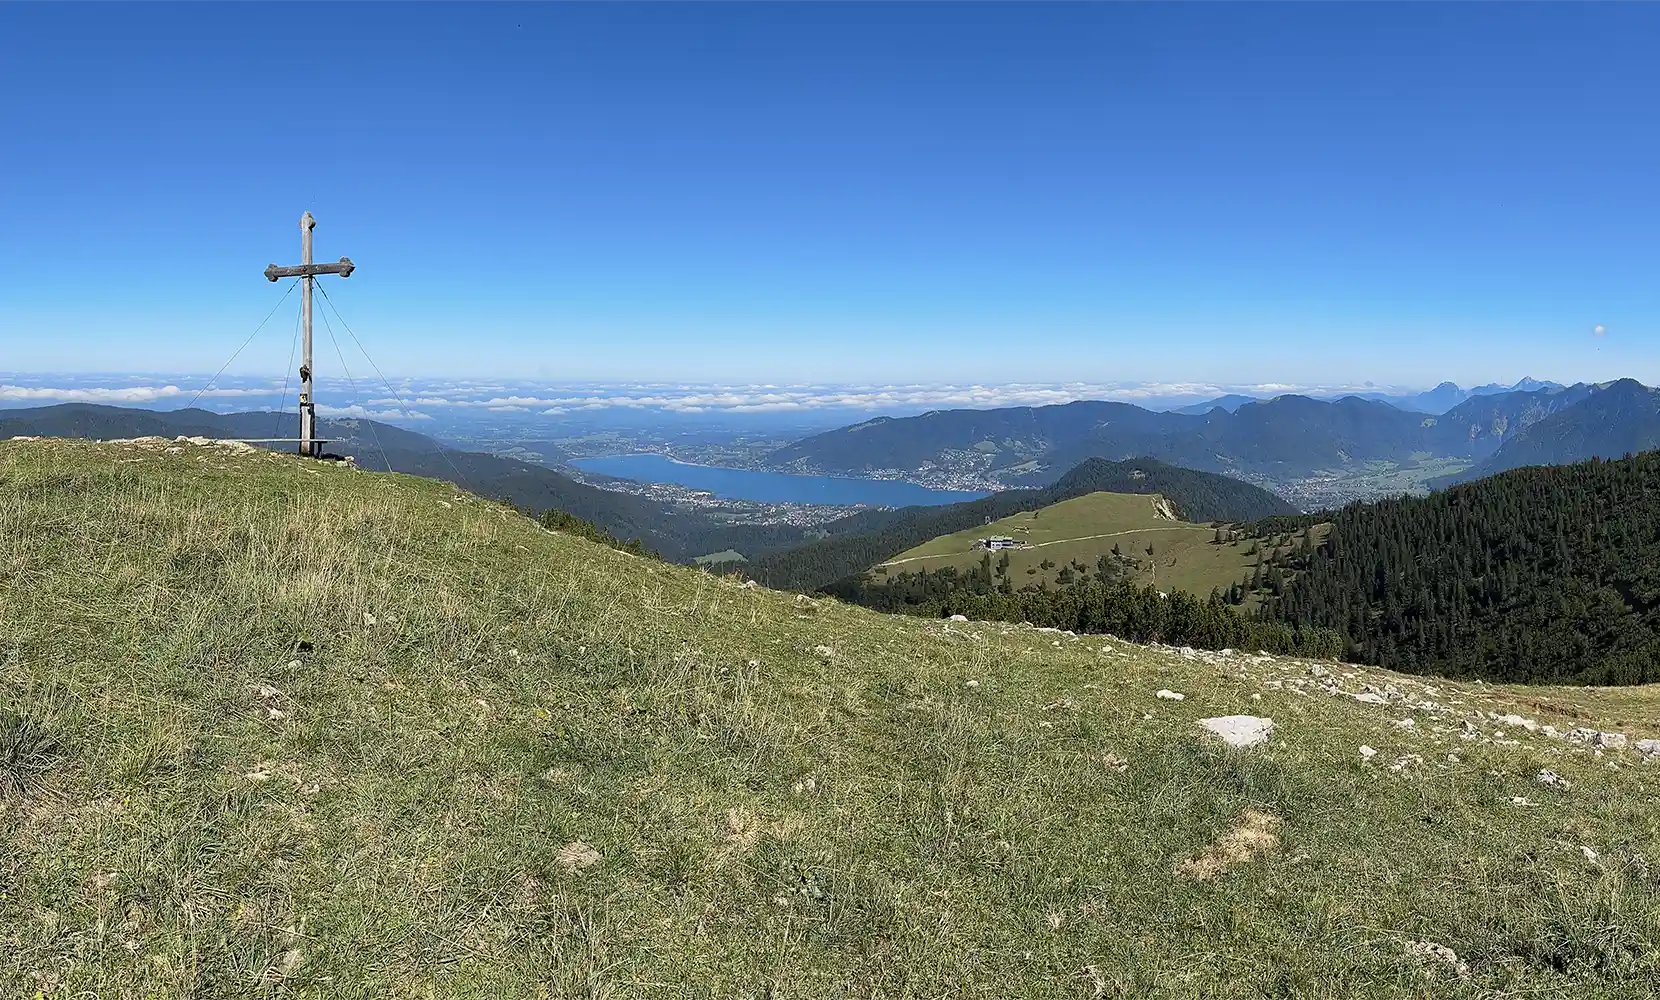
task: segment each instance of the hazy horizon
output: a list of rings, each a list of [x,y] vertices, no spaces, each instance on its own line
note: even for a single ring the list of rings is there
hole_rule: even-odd
[[[1398,386],[1373,383],[1280,383],[1220,384],[1196,382],[1134,383],[1041,382],[1003,383],[872,383],[633,381],[498,379],[447,379],[389,376],[389,385],[359,372],[354,382],[323,372],[318,385],[318,414],[325,416],[364,416],[392,421],[423,420],[439,415],[509,414],[548,418],[630,412],[664,415],[795,416],[821,415],[856,420],[859,414],[915,413],[931,409],[1039,406],[1083,400],[1112,400],[1157,409],[1174,408],[1233,394],[1264,398],[1292,394],[1322,397],[1372,393],[1404,396],[1431,389],[1432,385]],[[210,383],[210,374],[144,373],[128,375],[0,372],[0,408],[19,408],[73,402],[165,409],[192,405],[222,413],[294,404],[294,379],[227,374]],[[1520,381],[1491,379],[1487,382],[1460,384],[1461,389]]]

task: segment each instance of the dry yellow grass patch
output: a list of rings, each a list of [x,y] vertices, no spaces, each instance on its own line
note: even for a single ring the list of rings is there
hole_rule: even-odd
[[[757,817],[741,807],[734,807],[727,810],[725,818],[724,841],[739,850],[747,850],[753,847],[762,834],[762,827]]]
[[[1224,834],[1203,854],[1178,864],[1178,872],[1202,880],[1213,879],[1230,868],[1245,863],[1278,847],[1277,830],[1282,823],[1278,817],[1253,809],[1246,809],[1237,820],[1235,826]]]
[[[573,841],[563,846],[557,853],[555,857],[556,862],[568,872],[575,872],[596,865],[602,858],[600,852],[591,846],[581,841]]]

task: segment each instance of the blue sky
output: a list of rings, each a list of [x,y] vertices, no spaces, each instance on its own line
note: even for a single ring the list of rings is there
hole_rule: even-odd
[[[1632,377],[1660,382],[1656,103],[1660,96],[1660,5],[1326,5],[358,6],[0,6],[0,216],[0,371],[213,371],[281,296],[258,272],[297,259],[298,214],[316,213],[318,257],[353,256],[360,272],[329,286],[337,304],[388,373],[588,379],[1383,383]],[[284,310],[231,370],[281,376],[294,326]]]

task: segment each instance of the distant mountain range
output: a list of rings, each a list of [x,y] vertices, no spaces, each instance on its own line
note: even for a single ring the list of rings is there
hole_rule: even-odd
[[[1627,378],[1601,387],[1574,386],[1563,395],[1578,394],[1572,405],[1542,408],[1527,414],[1494,453],[1459,474],[1430,481],[1433,487],[1469,481],[1524,466],[1565,464],[1593,458],[1615,459],[1660,447],[1660,391]],[[1494,425],[1504,418],[1496,412],[1491,419]]]
[[[1652,415],[1642,407],[1655,394],[1634,380],[1563,387],[1526,379],[1516,387],[1441,388],[1424,395],[1462,393],[1465,399],[1439,415],[1404,409],[1394,403],[1352,395],[1328,400],[1290,394],[1263,401],[1224,397],[1205,412],[1156,412],[1122,402],[1086,401],[1043,407],[935,411],[909,418],[879,418],[803,439],[770,455],[772,466],[790,471],[861,475],[880,471],[914,475],[955,473],[995,478],[1011,485],[1042,486],[1090,457],[1120,460],[1142,456],[1193,469],[1283,482],[1324,474],[1364,471],[1371,463],[1407,464],[1433,458],[1465,460],[1484,472],[1536,462],[1570,462],[1592,457],[1618,457],[1645,439]],[[1564,416],[1534,433],[1524,431],[1560,413]],[[1591,400],[1613,392],[1603,404],[1588,406]]]
[[[1264,397],[1260,397],[1238,394],[1227,394],[1207,401],[1172,409],[1170,412],[1187,415],[1204,415],[1217,408],[1230,412],[1236,411],[1240,405],[1261,401]]]
[[[1493,383],[1465,389],[1450,381],[1446,381],[1427,391],[1409,394],[1391,394],[1376,392],[1366,392],[1316,396],[1311,398],[1332,400],[1351,395],[1387,403],[1400,409],[1431,414],[1442,414],[1470,398],[1513,392],[1532,392],[1565,387],[1559,384],[1526,377],[1509,386]],[[1227,394],[1210,400],[1177,408],[1169,412],[1202,416],[1218,406],[1232,413],[1241,405],[1274,397],[1260,397],[1238,394]]]

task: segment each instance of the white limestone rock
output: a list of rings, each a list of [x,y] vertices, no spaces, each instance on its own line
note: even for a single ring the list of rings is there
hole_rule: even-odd
[[[1434,942],[1426,941],[1408,940],[1406,948],[1408,954],[1443,964],[1459,977],[1464,978],[1470,976],[1470,968],[1452,949]]]
[[[1554,771],[1547,769],[1543,769],[1538,773],[1537,778],[1538,783],[1544,786],[1558,788],[1565,791],[1572,787],[1570,782]]]
[[[1232,715],[1199,720],[1198,725],[1219,737],[1230,746],[1241,748],[1251,747],[1267,743],[1275,725],[1273,719],[1246,715]]]
[[[1627,736],[1623,733],[1599,731],[1595,729],[1586,727],[1580,727],[1572,730],[1566,735],[1568,740],[1585,744],[1592,747],[1602,749],[1624,749],[1627,745]]]

